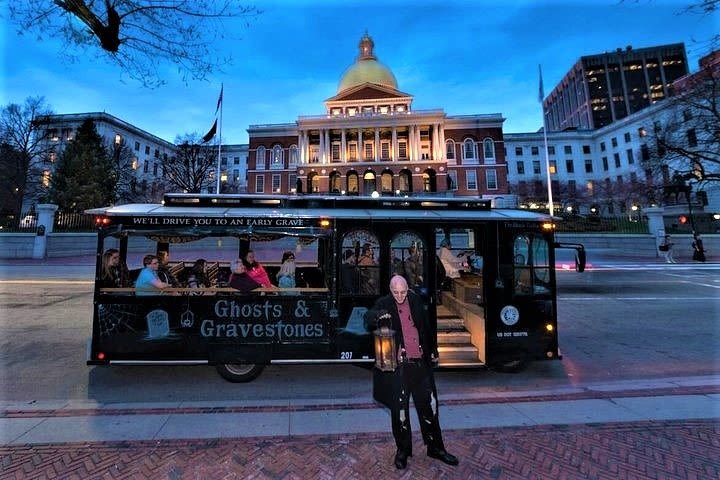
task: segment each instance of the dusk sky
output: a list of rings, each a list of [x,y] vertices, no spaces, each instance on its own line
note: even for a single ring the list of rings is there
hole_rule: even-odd
[[[538,64],[542,64],[545,93],[549,92],[580,57],[631,46],[637,48],[684,41],[691,72],[697,69],[698,59],[709,51],[709,38],[720,30],[719,17],[682,14],[683,8],[694,0],[586,0],[582,1],[448,0],[342,0],[273,0],[251,3],[264,10],[248,27],[236,21],[237,40],[215,46],[222,52],[232,54],[235,64],[208,80],[184,84],[173,65],[165,65],[167,85],[152,90],[124,77],[116,66],[96,60],[69,64],[57,54],[63,46],[56,40],[39,42],[33,35],[18,36],[14,25],[8,25],[5,10],[0,20],[3,73],[0,77],[0,104],[22,103],[27,96],[42,95],[56,113],[106,112],[172,143],[177,135],[195,132],[203,135],[212,124],[220,85],[224,83],[222,143],[247,143],[248,125],[294,122],[298,116],[325,114],[323,101],[335,95],[341,75],[356,59],[360,37],[367,31],[374,41],[376,57],[394,73],[400,90],[414,96],[413,109],[442,109],[449,115],[500,113],[505,117],[504,131],[510,133],[537,131],[542,125],[538,95]]]

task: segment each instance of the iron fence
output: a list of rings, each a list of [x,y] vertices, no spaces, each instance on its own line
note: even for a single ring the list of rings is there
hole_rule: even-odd
[[[69,232],[90,232],[94,231],[94,220],[92,216],[82,213],[64,212],[56,212],[53,227],[53,231],[58,233]],[[11,233],[32,233],[36,232],[39,225],[37,217],[33,212],[27,212],[17,216],[11,215],[7,215],[0,217],[0,232]]]
[[[581,216],[577,215],[571,216],[566,215],[561,217],[556,223],[556,232],[565,233],[578,232],[576,233],[597,232],[614,233],[645,234],[649,233],[648,223],[646,218],[642,218],[630,219],[626,217],[603,217],[594,215],[588,216]]]

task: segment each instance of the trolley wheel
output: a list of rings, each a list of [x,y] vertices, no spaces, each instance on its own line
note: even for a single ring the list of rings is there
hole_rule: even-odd
[[[236,383],[242,383],[249,382],[257,378],[264,369],[264,365],[258,364],[218,364],[216,367],[217,372],[226,380]]]

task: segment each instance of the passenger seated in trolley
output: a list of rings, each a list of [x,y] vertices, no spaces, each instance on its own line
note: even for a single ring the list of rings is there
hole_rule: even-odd
[[[255,253],[252,249],[248,251],[243,259],[247,273],[251,278],[266,288],[273,288],[274,286],[271,282],[265,268],[255,259]]]
[[[143,296],[160,294],[163,289],[170,287],[168,283],[162,282],[158,277],[157,272],[159,265],[159,261],[156,255],[146,255],[143,259],[144,268],[140,272],[135,285],[137,296]]]
[[[295,288],[296,284],[295,273],[296,273],[295,254],[290,251],[285,251],[283,254],[280,268],[277,274],[278,287],[283,288]]]
[[[451,250],[451,242],[447,239],[442,240],[438,254],[439,259],[442,263],[445,270],[446,277],[453,279],[460,278],[460,271],[466,266],[464,258],[464,254],[456,255]]]
[[[229,286],[244,294],[248,293],[257,288],[263,287],[262,285],[254,280],[248,275],[242,259],[237,259],[232,262],[232,273],[229,279]]]

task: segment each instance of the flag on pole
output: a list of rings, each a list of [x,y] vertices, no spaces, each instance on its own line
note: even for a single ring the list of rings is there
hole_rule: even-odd
[[[202,139],[203,143],[209,142],[215,135],[217,131],[218,123],[217,116],[220,109],[222,105],[223,97],[224,86],[225,85],[221,84],[221,90],[218,99],[215,114],[216,118],[211,128],[208,132]]]
[[[225,85],[221,84],[221,89],[217,103],[215,115],[216,113],[216,116],[222,104],[223,98],[223,94],[224,86]]]
[[[544,91],[542,75],[541,65],[539,65],[539,102],[543,104],[544,98]]]
[[[217,118],[208,132],[202,139],[203,143],[206,143],[210,141],[215,135],[217,131]]]

